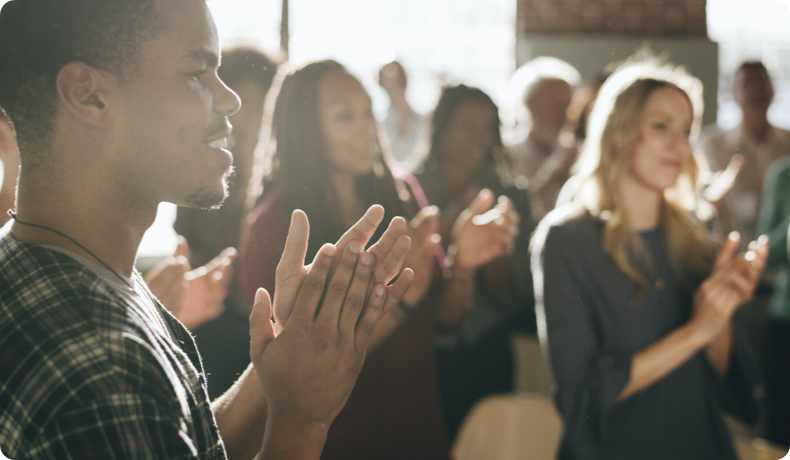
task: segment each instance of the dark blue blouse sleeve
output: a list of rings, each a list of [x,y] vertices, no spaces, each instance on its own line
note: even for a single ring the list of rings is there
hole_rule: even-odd
[[[532,264],[536,301],[536,311],[539,335],[553,375],[553,391],[556,404],[564,423],[564,433],[560,456],[581,459],[594,458],[605,435],[606,417],[617,403],[616,399],[630,378],[632,356],[628,354],[612,354],[603,350],[600,341],[600,332],[595,323],[593,296],[587,272],[597,269],[580,257],[585,245],[575,236],[561,226],[551,227],[543,222],[537,230],[533,244]]]

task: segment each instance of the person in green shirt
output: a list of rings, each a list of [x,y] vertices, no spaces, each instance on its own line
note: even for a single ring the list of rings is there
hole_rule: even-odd
[[[790,224],[790,157],[782,157],[772,163],[766,174],[760,211],[758,216],[757,231],[768,235],[770,239],[766,269],[774,272],[774,292],[769,302],[765,335],[765,348],[764,352],[766,419],[763,436],[767,439],[785,446],[790,446],[790,393],[786,392],[790,385],[790,265],[788,255],[788,231]]]

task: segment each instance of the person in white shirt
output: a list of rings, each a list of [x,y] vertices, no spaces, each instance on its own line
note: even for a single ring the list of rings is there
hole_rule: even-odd
[[[770,164],[779,157],[790,155],[790,131],[772,126],[766,117],[774,95],[772,82],[765,66],[759,61],[746,61],[739,67],[735,74],[733,91],[734,99],[742,109],[743,119],[739,125],[729,130],[722,130],[714,126],[703,129],[700,145],[712,172],[724,170],[733,159],[743,162],[738,179],[719,207],[719,215],[722,234],[726,234],[732,231],[738,231],[742,236],[741,242],[751,241],[756,235],[756,224],[764,176]]]
[[[390,100],[390,104],[383,123],[389,142],[390,150],[397,163],[410,171],[411,158],[422,137],[425,120],[424,116],[418,113],[411,107],[406,98],[407,76],[404,67],[397,61],[392,61],[380,67],[378,83],[386,92]]]
[[[579,153],[573,135],[560,136],[567,120],[566,114],[574,89],[582,81],[578,71],[566,62],[550,57],[539,57],[527,63],[514,73],[510,84],[514,98],[525,107],[515,107],[517,121],[508,150],[516,174],[527,179],[525,184],[530,194],[533,216],[537,221],[553,209],[562,186],[570,176],[569,170]]]

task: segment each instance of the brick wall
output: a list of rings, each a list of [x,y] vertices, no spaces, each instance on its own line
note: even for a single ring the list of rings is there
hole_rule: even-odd
[[[706,0],[517,0],[517,25],[519,34],[530,33],[571,33],[665,35],[707,35],[706,22]]]

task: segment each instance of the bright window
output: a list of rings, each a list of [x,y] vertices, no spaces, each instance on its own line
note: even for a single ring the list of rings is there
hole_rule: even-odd
[[[502,96],[504,87],[515,66],[515,0],[290,0],[291,61],[298,63],[313,59],[332,58],[341,62],[361,79],[371,93],[377,114],[386,108],[386,97],[376,84],[377,68],[395,57],[404,64],[409,75],[408,98],[417,111],[428,113],[437,100],[440,83],[464,83],[481,87],[497,101]],[[790,0],[708,0],[708,25],[710,38],[720,44],[720,81],[718,123],[724,127],[734,126],[740,119],[740,113],[731,96],[732,74],[743,59],[760,59],[766,64],[774,79],[776,95],[769,117],[778,126],[790,127],[790,27]],[[279,48],[281,0],[222,0],[207,2],[215,17],[223,46],[254,45],[270,51]],[[165,204],[160,206],[159,218],[142,242],[141,255],[161,255],[172,251],[175,246],[175,235],[170,227],[175,215],[174,206]]]
[[[786,128],[790,127],[790,26],[790,0],[708,0],[707,7],[709,35],[712,40],[719,43],[720,67],[718,107],[718,123],[723,129],[737,126],[741,118],[740,109],[734,101],[732,95],[733,73],[744,60],[760,60],[766,65],[773,79],[775,92],[774,100],[768,115],[769,119],[773,124]]]

